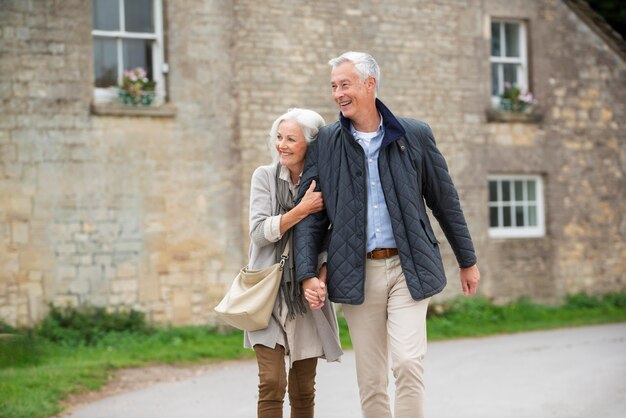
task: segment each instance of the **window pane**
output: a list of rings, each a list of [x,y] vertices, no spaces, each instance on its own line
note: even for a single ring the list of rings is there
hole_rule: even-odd
[[[519,227],[525,226],[524,225],[524,207],[522,206],[516,206],[515,209],[515,225]]]
[[[154,32],[153,5],[153,0],[127,0],[124,2],[125,22],[125,30],[129,32],[147,32],[151,33]]]
[[[523,181],[515,181],[514,183],[515,197],[515,201],[522,201],[524,200],[523,195]]]
[[[497,96],[501,94],[503,90],[502,86],[500,86],[499,77],[499,68],[501,64],[496,64],[492,63],[491,67],[492,79],[492,96]]]
[[[506,43],[505,48],[507,57],[520,57],[520,50],[519,46],[520,40],[520,25],[515,23],[505,23],[505,41]]]
[[[489,181],[489,201],[491,202],[495,202],[498,200],[497,197],[497,181]]]
[[[508,82],[512,85],[519,85],[518,80],[518,64],[502,64],[504,69],[504,82]]]
[[[94,37],[94,58],[95,80],[95,87],[106,87],[118,85],[117,44],[115,39],[102,38]]]
[[[147,77],[153,81],[152,56],[152,40],[147,40],[125,39],[123,42],[123,57],[124,69],[129,70],[138,67],[144,68],[147,72]]]
[[[511,211],[512,213],[512,207],[510,206],[504,206],[503,209],[503,222],[502,226],[507,227],[511,227],[512,225],[512,216]]]
[[[509,181],[502,181],[501,186],[502,184],[502,201],[503,201],[507,202],[511,200],[511,196],[510,189],[511,182]]]
[[[489,208],[490,216],[490,227],[497,227],[499,226],[498,221],[498,208],[496,207],[491,207]]]
[[[529,180],[528,182],[527,180],[528,192],[528,201],[536,201],[536,197],[535,186],[536,184],[534,180]]]
[[[119,4],[118,0],[93,0],[92,6],[93,16],[93,28],[99,30],[119,30]]]
[[[537,211],[536,206],[529,206],[528,209],[528,226],[537,226]]]
[[[491,22],[491,34],[492,38],[491,43],[491,55],[496,57],[502,56],[501,50],[500,27],[501,24],[497,22]]]

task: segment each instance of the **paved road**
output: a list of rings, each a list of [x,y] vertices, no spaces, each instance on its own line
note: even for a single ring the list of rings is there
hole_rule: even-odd
[[[426,416],[431,418],[626,418],[626,324],[609,325],[430,343],[426,364],[427,403]],[[256,362],[223,363],[207,374],[177,382],[158,384],[148,388],[104,399],[76,410],[70,418],[254,418],[256,409]],[[348,351],[341,364],[319,363],[318,372],[316,416],[322,418],[355,418],[361,416],[354,372],[354,355]]]

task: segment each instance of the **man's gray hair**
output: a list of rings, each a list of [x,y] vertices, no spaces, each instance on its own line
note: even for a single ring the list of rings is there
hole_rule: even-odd
[[[324,126],[325,124],[323,117],[316,112],[308,109],[296,108],[290,108],[287,112],[280,116],[273,122],[269,135],[269,143],[268,143],[274,164],[278,163],[279,157],[276,148],[276,142],[280,123],[287,120],[296,122],[301,127],[306,141],[309,143],[316,138],[320,128]]]
[[[380,67],[374,58],[369,53],[349,51],[344,53],[338,57],[332,59],[328,62],[332,67],[333,69],[346,62],[352,62],[361,78],[363,82],[370,76],[376,79],[375,93],[378,94],[378,89],[380,82]]]

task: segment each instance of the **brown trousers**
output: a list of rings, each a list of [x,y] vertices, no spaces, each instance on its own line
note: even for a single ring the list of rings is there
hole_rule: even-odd
[[[289,371],[287,379],[285,367],[285,348],[279,345],[273,349],[257,344],[254,348],[256,355],[259,372],[258,418],[283,418],[283,403],[287,386],[289,396],[292,418],[314,418],[314,413],[315,382],[317,358],[313,358],[295,361]]]

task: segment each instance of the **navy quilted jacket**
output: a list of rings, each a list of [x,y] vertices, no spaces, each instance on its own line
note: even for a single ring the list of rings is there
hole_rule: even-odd
[[[427,298],[443,290],[446,280],[438,243],[432,230],[426,210],[424,199],[441,226],[454,252],[460,267],[468,267],[476,263],[474,249],[457,194],[448,172],[446,162],[436,146],[432,132],[427,124],[413,119],[396,118],[381,101],[377,100],[377,107],[383,119],[385,134],[379,156],[379,171],[402,267],[410,293],[415,300]],[[349,121],[340,115],[340,120],[321,129],[316,140],[310,144],[300,188],[301,197],[314,179],[321,188],[326,210],[310,215],[295,226],[295,255],[297,280],[301,281],[307,278],[317,276],[317,256],[328,232],[328,297],[335,303],[362,304],[364,296],[367,214],[367,179],[365,154],[360,145],[351,137]]]

